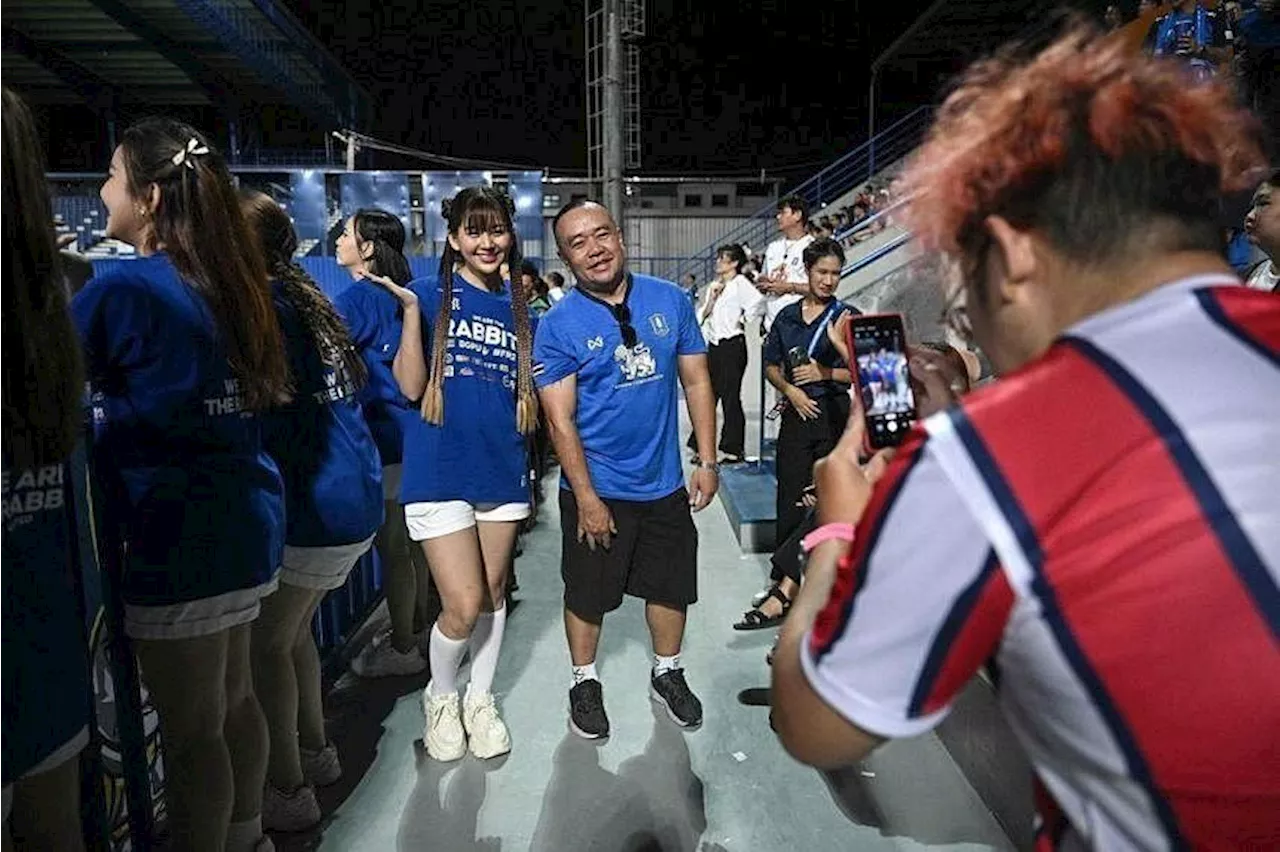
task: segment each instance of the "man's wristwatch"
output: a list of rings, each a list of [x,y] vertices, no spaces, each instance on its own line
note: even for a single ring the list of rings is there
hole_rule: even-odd
[[[698,468],[703,469],[710,470],[718,474],[721,466],[716,462],[699,461]]]

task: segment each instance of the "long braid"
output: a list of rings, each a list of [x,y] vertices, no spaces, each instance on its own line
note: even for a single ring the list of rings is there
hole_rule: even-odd
[[[538,402],[532,378],[532,336],[529,318],[530,314],[524,288],[516,279],[511,282],[511,303],[517,341],[516,422],[517,430],[522,434],[528,435],[534,433],[538,426]],[[521,261],[518,242],[514,242],[509,257],[510,269],[519,270]]]
[[[273,276],[282,283],[285,296],[298,312],[324,362],[339,372],[340,378],[349,380],[355,389],[363,387],[368,380],[367,366],[352,341],[349,330],[339,314],[327,297],[299,265],[291,261],[276,259],[271,270]]]
[[[421,404],[421,415],[425,421],[438,426],[443,424],[444,414],[444,398],[443,393],[444,371],[452,309],[454,268],[457,260],[456,253],[451,244],[446,239],[439,270],[439,280],[441,291],[440,304],[434,320],[427,386]],[[450,200],[444,199],[441,205],[442,216],[448,223],[451,205]]]

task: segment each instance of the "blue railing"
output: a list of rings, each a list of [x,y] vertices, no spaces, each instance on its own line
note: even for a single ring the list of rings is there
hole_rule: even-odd
[[[842,278],[855,273],[885,257],[893,253],[913,239],[913,235],[909,232],[903,232],[884,245],[849,263],[842,269],[841,274]]]
[[[790,192],[803,197],[813,212],[875,176],[875,164],[889,165],[905,156],[920,143],[932,114],[932,107],[919,107],[866,142],[841,157]],[[678,271],[679,278],[692,271],[702,281],[709,280],[714,267],[715,250],[720,246],[729,243],[763,245],[775,231],[775,205],[771,204],[756,212],[748,221],[729,231],[714,242],[693,253]]]

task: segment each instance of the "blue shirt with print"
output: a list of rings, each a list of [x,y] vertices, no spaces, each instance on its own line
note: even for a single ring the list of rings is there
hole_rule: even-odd
[[[328,547],[362,542],[375,533],[383,518],[381,467],[375,443],[359,407],[351,377],[325,362],[300,314],[284,293],[283,283],[273,282],[272,294],[295,387],[294,399],[290,403],[263,416],[264,445],[280,467],[285,486],[286,508],[286,544],[297,547]]]
[[[509,288],[498,294],[480,289],[456,274],[452,284],[453,299],[444,373],[444,420],[441,426],[426,423],[416,410],[405,426],[401,503],[464,501],[476,505],[530,502],[526,441],[516,428],[516,384],[518,363],[515,327]],[[419,297],[424,343],[429,363],[435,319],[441,303],[442,287],[437,279],[425,279],[409,285]]]
[[[541,319],[535,342],[535,380],[541,389],[576,374],[577,394],[576,421],[593,486],[602,498],[649,502],[669,496],[683,486],[678,434],[679,356],[706,353],[706,347],[688,296],[672,282],[639,274],[631,275],[625,300],[638,341],[630,350],[624,345],[620,325],[607,305],[575,287]],[[561,488],[570,487],[562,476]]]
[[[283,547],[284,517],[283,483],[276,465],[262,445],[260,418],[245,410],[239,384],[231,369],[212,310],[196,289],[184,282],[166,255],[158,254],[119,265],[116,270],[94,279],[72,300],[71,313],[84,344],[95,427],[95,452],[113,514],[124,526],[128,550],[123,589],[126,602],[142,605],[165,605],[207,598],[268,583],[278,570]]]
[[[353,342],[365,361],[368,372],[368,383],[359,394],[366,420],[372,432],[383,466],[401,463],[404,424],[417,416],[415,405],[402,395],[392,372],[392,365],[400,343],[403,313],[399,301],[383,287],[373,282],[358,281],[336,296],[335,305],[349,327]]]
[[[74,498],[67,465],[58,463],[25,469],[12,466],[6,451],[3,470],[3,535],[0,539],[0,578],[4,642],[2,702],[3,712],[0,741],[3,751],[3,784],[11,784],[62,746],[89,722],[90,675],[82,640],[83,630],[73,572],[75,535],[68,503]]]

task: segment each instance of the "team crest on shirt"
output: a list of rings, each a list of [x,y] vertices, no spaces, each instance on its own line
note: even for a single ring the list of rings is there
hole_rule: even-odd
[[[656,335],[660,337],[666,337],[670,332],[670,327],[664,314],[657,313],[650,316],[649,320],[651,327]]]
[[[656,361],[650,349],[643,342],[630,349],[624,345],[620,345],[615,349],[614,357],[626,382],[633,382],[653,377],[657,372],[657,366]]]
[[[599,335],[595,337],[587,340],[586,344],[589,351],[596,351],[604,348],[605,344],[603,337]]]

